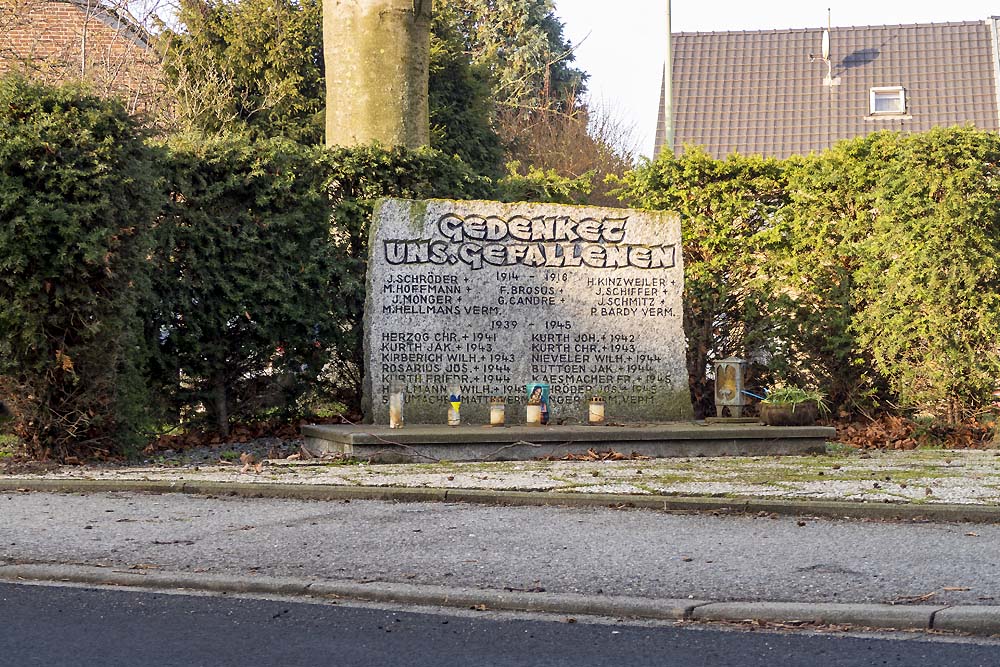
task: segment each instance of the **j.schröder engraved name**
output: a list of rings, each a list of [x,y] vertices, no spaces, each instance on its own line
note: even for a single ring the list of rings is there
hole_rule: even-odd
[[[584,217],[577,219],[567,216],[509,217],[472,215],[460,216],[452,213],[439,216],[433,230],[440,238],[420,239],[390,239],[383,242],[385,260],[391,265],[453,265],[461,263],[475,270],[491,267],[522,265],[532,267],[615,269],[619,268],[658,269],[671,268],[676,265],[676,244],[653,245],[627,242],[629,217]]]

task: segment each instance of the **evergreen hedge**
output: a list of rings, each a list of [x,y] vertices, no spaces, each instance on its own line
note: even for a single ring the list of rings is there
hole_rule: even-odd
[[[361,331],[369,219],[378,197],[578,200],[588,184],[542,172],[495,181],[473,173],[462,161],[431,151],[312,148],[281,140],[173,138],[165,143],[147,142],[122,107],[73,88],[49,88],[9,77],[0,81],[0,399],[13,411],[15,431],[35,455],[77,456],[124,452],[160,428],[206,422],[224,434],[233,421],[302,414],[318,395],[356,404],[362,371]],[[1000,137],[967,127],[911,135],[880,133],[840,144],[822,154],[779,161],[738,155],[719,161],[694,148],[641,166],[621,180],[619,194],[628,205],[680,211],[683,221],[688,365],[693,399],[703,415],[712,411],[711,361],[734,354],[754,360],[756,387],[776,380],[819,387],[843,410],[896,406],[957,422],[985,408],[1000,372]]]
[[[52,88],[9,77],[0,80],[0,396],[16,415],[14,428],[33,454],[64,456],[110,452],[137,442],[144,423],[146,400],[143,366],[142,328],[138,308],[148,289],[145,261],[150,244],[150,229],[159,204],[154,170],[155,154],[144,143],[137,126],[119,103],[102,100],[71,87]]]
[[[352,287],[351,273],[330,242],[330,208],[323,191],[323,175],[316,167],[319,152],[285,140],[250,142],[240,139],[180,139],[168,143],[164,165],[166,204],[155,226],[150,303],[145,319],[151,359],[150,375],[166,425],[190,421],[202,413],[225,436],[231,421],[252,418],[267,411],[282,414],[292,411],[323,368],[326,348],[342,346],[337,294],[345,286]]]
[[[325,150],[279,140],[252,142],[244,138],[201,139],[181,136],[164,143],[149,143],[117,102],[101,100],[73,87],[54,88],[4,78],[0,94],[0,396],[16,413],[15,430],[36,456],[49,451],[59,457],[123,453],[162,429],[206,423],[224,434],[232,421],[301,413],[310,394],[325,389],[341,400],[356,402],[361,379],[361,332],[368,225],[374,200],[382,196],[488,198],[496,184],[471,172],[460,160],[432,151],[368,148]]]
[[[704,415],[710,407],[702,397],[711,390],[711,361],[734,355],[756,361],[758,388],[775,381],[820,387],[844,412],[881,408],[924,413],[954,423],[989,410],[990,392],[1000,384],[1000,139],[993,133],[958,127],[908,135],[884,132],[841,143],[822,154],[777,161],[735,155],[716,161],[695,148],[642,166],[625,177],[619,193],[629,204],[680,210],[684,232],[686,328],[693,394]]]
[[[152,302],[147,320],[149,347],[154,351],[150,376],[156,387],[165,424],[189,423],[205,416],[224,435],[233,421],[300,414],[307,408],[303,401],[320,393],[355,406],[360,397],[364,289],[369,223],[375,198],[386,196],[418,198],[487,196],[490,181],[473,175],[459,160],[431,151],[384,150],[372,147],[326,150],[279,140],[249,142],[242,138],[204,140],[179,139],[168,144],[166,164],[168,205],[156,225]]]

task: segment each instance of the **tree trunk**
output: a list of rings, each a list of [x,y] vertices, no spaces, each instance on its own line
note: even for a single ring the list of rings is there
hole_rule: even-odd
[[[385,146],[402,146],[413,148],[429,145],[428,83],[430,26],[433,0],[324,0],[323,14],[326,81],[326,142],[328,146],[355,146],[377,142]]]

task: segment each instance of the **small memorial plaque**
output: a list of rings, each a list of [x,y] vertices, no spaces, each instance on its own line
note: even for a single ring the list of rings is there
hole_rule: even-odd
[[[461,386],[461,423],[490,424],[490,398],[503,397],[507,400],[506,424],[525,423],[526,386],[539,382],[549,385],[548,423],[587,424],[590,401],[596,396],[604,399],[607,423],[665,421],[691,418],[682,321],[683,274],[679,217],[671,213],[544,204],[438,200],[418,201],[387,199],[377,205],[371,230],[365,318],[365,417],[378,424],[388,423],[390,386],[406,387],[405,423],[447,423],[450,390]]]

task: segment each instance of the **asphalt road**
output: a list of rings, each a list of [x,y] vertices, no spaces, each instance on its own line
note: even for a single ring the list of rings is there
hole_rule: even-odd
[[[672,514],[651,511],[538,507],[498,507],[432,503],[398,504],[373,501],[335,502],[117,494],[72,495],[19,493],[0,495],[0,561],[77,563],[199,572],[304,577],[329,580],[382,581],[482,588],[506,588],[634,597],[836,602],[885,602],[925,596],[927,604],[1000,604],[1000,525],[917,524]]]
[[[148,593],[64,587],[0,584],[0,666],[180,666],[294,667],[300,665],[443,667],[451,666],[536,666],[661,665],[754,667],[876,665],[992,667],[1000,662],[1000,646],[996,642],[942,641],[919,636],[888,639],[793,633],[789,634],[610,623],[571,622],[567,619],[507,618],[495,615],[416,613],[361,607],[308,604],[284,601]]]

